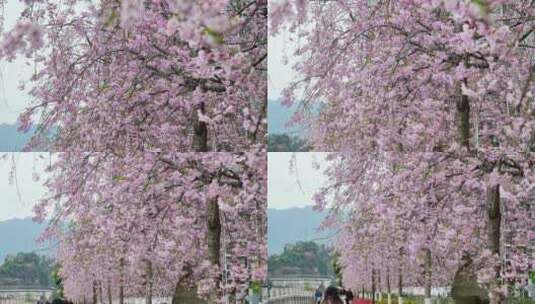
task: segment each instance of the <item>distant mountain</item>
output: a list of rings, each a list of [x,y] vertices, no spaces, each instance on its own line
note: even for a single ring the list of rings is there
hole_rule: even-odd
[[[314,211],[311,206],[302,208],[276,209],[268,209],[268,250],[269,254],[282,254],[285,244],[295,243],[299,241],[310,241],[314,240],[318,243],[326,243],[326,238],[333,233],[317,231],[326,214],[325,212],[321,213]],[[36,239],[45,228],[45,224],[39,224],[35,223],[29,218],[22,219],[12,219],[4,221],[0,221],[0,265],[8,254],[15,254],[19,252],[32,252],[45,253],[48,245],[44,244],[36,243]]]
[[[268,100],[268,134],[275,134],[290,133],[293,135],[297,135],[303,131],[298,127],[288,127],[287,124],[297,109],[297,105],[294,105],[290,108],[283,106],[279,100]]]
[[[319,213],[313,210],[312,207],[306,207],[302,208],[276,209],[268,209],[268,254],[281,254],[285,245],[299,241],[310,241],[314,240],[318,243],[326,243],[326,238],[331,234],[328,232],[319,232],[318,229],[321,223],[326,216],[326,212]]]
[[[31,128],[27,133],[22,133],[18,131],[18,124],[0,124],[0,152],[15,152],[22,151],[23,147],[27,144],[32,136],[35,132],[35,128]]]
[[[7,254],[15,254],[21,252],[36,252],[40,254],[46,253],[46,244],[41,244],[36,242],[37,238],[45,228],[45,224],[38,224],[33,222],[31,218],[26,218],[22,219],[12,219],[4,221],[0,221],[0,265],[4,260]]]

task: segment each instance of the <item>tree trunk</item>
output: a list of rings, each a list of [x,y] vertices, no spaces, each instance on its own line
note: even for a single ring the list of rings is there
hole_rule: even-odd
[[[96,304],[98,303],[97,292],[97,282],[95,281],[93,281],[93,291],[92,300],[92,304]]]
[[[465,263],[461,264],[454,277],[451,294],[456,304],[478,304],[482,299],[480,296],[480,289],[477,282],[477,277],[473,268],[471,257],[466,252],[466,257],[462,257],[467,261]],[[462,93],[462,85],[460,82],[455,90],[456,116],[457,138],[458,144],[470,151],[469,139],[470,141],[470,105],[468,97]],[[461,32],[461,26],[456,24],[456,31]]]
[[[387,266],[386,273],[386,278],[387,296],[387,304],[391,304],[391,290],[390,273],[390,268],[391,267]]]
[[[112,304],[112,297],[111,284],[110,279],[108,279],[107,288],[108,304]]]
[[[235,304],[236,302],[236,295],[235,291],[231,292],[229,295],[229,299],[228,303],[231,304]]]
[[[399,279],[398,292],[398,296],[401,297],[403,296],[403,275],[401,271],[401,267],[400,266]]]
[[[194,109],[193,118],[194,123],[193,124],[193,149],[196,152],[208,152],[208,131],[207,124],[199,119],[198,111],[203,115],[205,110],[204,103],[202,103]]]
[[[382,302],[382,288],[381,279],[381,275],[379,270],[377,270],[376,275],[377,281],[377,285],[378,301],[381,302]]]
[[[489,224],[488,235],[490,250],[493,254],[500,254],[500,235],[501,221],[500,190],[499,185],[495,185],[497,186],[493,186],[487,190],[487,212]]]
[[[488,234],[488,238],[489,250],[496,256],[501,257],[500,253],[501,219],[500,189],[498,184],[487,189],[487,200]],[[495,267],[495,275],[489,296],[490,303],[495,304],[502,303],[504,300],[500,294],[492,290],[493,289],[500,287],[501,259]]]
[[[220,267],[221,231],[220,212],[218,203],[216,198],[215,198],[209,202],[208,207],[208,237],[207,235],[208,255],[209,261],[215,266]],[[218,295],[216,292],[212,297],[214,302],[217,300]],[[219,277],[216,283],[216,290],[219,290]]]
[[[221,241],[220,243],[221,232],[220,213],[218,204],[217,199],[214,199],[209,202],[208,207],[208,254],[210,262],[214,265],[220,266],[220,253]]]
[[[399,274],[398,283],[398,304],[403,304],[403,279],[402,266],[401,262],[403,255],[403,248],[400,248],[399,251],[400,260],[398,268],[398,276]]]
[[[459,144],[467,149],[471,148],[469,145],[470,137],[470,105],[469,100],[467,96],[462,94],[460,83],[456,93],[456,114],[457,136],[457,140]]]
[[[431,304],[432,302],[431,296],[432,282],[432,259],[431,250],[427,248],[425,250],[425,266],[424,264],[425,270],[425,296],[424,303],[427,304]]]
[[[208,230],[207,234],[208,256],[210,262],[215,265],[220,266],[220,249],[221,227],[219,209],[216,197],[208,203],[207,218],[207,222]],[[217,300],[218,293],[214,293],[208,301],[203,299],[198,296],[197,289],[195,286],[189,286],[187,282],[191,277],[191,269],[187,269],[186,274],[181,281],[176,284],[172,300],[172,304],[206,304],[211,302],[215,303]],[[217,290],[219,287],[219,281],[216,288]]]
[[[207,304],[207,302],[198,297],[197,291],[196,288],[188,286],[179,282],[176,286],[175,289],[172,300],[172,304]]]
[[[150,260],[146,260],[146,283],[145,304],[152,304],[152,299],[153,279],[153,274],[152,263]]]
[[[119,266],[120,268],[119,288],[119,304],[124,304],[124,282],[125,284],[124,275],[124,269],[125,267],[124,258],[120,258]]]
[[[100,304],[104,304],[104,298],[102,286],[102,282],[100,280],[98,283],[98,288]]]
[[[475,267],[469,254],[465,254],[462,259],[462,262],[454,277],[451,289],[451,295],[456,304],[484,304],[489,303],[486,290],[483,289],[478,285]]]
[[[455,276],[452,286],[452,295],[456,303],[484,303],[489,300],[481,295],[481,289],[478,284],[471,258],[467,257],[467,262],[459,268]],[[491,252],[496,255],[500,256],[500,230],[501,220],[499,184],[487,190],[487,209],[488,239]],[[470,128],[470,105],[468,97],[462,94],[460,83],[456,91],[456,117],[458,136],[458,143],[469,150]],[[493,304],[501,303],[503,299],[500,299],[499,295],[491,293],[489,296]],[[500,268],[497,264],[496,274],[495,287],[499,286],[499,280]],[[455,293],[453,287],[455,285]]]
[[[372,275],[371,281],[372,291],[372,303],[375,303],[376,289],[376,275],[375,268],[372,268]]]

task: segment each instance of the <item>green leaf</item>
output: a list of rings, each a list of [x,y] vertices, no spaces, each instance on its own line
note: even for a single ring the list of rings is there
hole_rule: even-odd
[[[261,282],[257,281],[252,281],[250,284],[251,292],[252,290],[253,294],[261,294],[262,285]]]
[[[489,5],[487,1],[488,0],[472,0],[472,2],[478,6],[481,11],[485,14],[488,14],[489,10]]]
[[[122,181],[126,180],[126,177],[117,175],[113,176],[112,180],[115,181]]]
[[[115,11],[117,10],[113,10],[109,16],[108,17],[104,24],[104,25],[106,28],[113,27],[118,19],[119,19],[119,14]]]
[[[208,35],[213,38],[216,43],[216,44],[220,45],[224,43],[224,39],[223,35],[215,30],[208,27],[205,27],[204,32],[204,34]]]

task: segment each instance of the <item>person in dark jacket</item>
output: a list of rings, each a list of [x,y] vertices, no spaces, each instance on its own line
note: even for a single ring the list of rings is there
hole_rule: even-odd
[[[325,290],[322,304],[343,304],[343,302],[340,298],[340,293],[338,288],[333,286],[330,286]]]
[[[354,295],[352,291],[350,290],[352,289],[347,289],[345,295],[346,304],[351,304],[354,298]]]
[[[322,299],[323,293],[321,289],[319,288],[322,286],[320,286],[316,289],[315,293],[314,298],[315,296],[315,302],[316,304],[320,304]]]

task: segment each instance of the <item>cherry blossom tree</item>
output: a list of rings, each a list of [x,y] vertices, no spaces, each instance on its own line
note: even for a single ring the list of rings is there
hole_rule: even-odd
[[[320,207],[330,193],[335,209],[356,214],[347,221],[365,221],[364,229],[372,229],[380,217],[396,222],[397,229],[407,234],[399,245],[421,266],[420,286],[426,287],[426,298],[430,297],[431,286],[440,281],[454,283],[475,271],[473,263],[484,266],[478,277],[489,291],[492,303],[502,302],[512,281],[525,284],[526,268],[533,265],[533,255],[524,250],[510,250],[530,246],[527,232],[534,226],[527,210],[533,204],[534,125],[533,114],[533,22],[530,17],[535,8],[530,1],[451,1],[409,0],[398,1],[284,1],[272,8],[271,25],[274,33],[284,30],[294,31],[300,41],[296,54],[299,59],[294,66],[300,77],[285,90],[285,103],[298,103],[300,110],[294,119],[310,126],[309,141],[320,151],[340,151],[329,175],[333,183],[318,196]],[[501,262],[506,254],[515,262],[511,268]],[[506,230],[516,232],[514,238],[503,241]],[[378,238],[377,231],[371,230],[368,234]],[[445,261],[457,267],[447,267],[441,261]],[[346,223],[345,212],[344,216],[335,218]]]
[[[186,1],[164,0],[40,1],[25,1],[26,8],[15,26],[4,33],[0,43],[0,59],[9,61],[24,55],[35,68],[35,74],[24,84],[32,97],[32,103],[20,117],[23,130],[27,130],[36,119],[39,131],[28,148],[38,147],[51,151],[127,151],[131,149],[142,151],[244,151],[264,146],[266,130],[266,66],[267,0]]]
[[[246,297],[251,281],[264,281],[266,274],[266,161],[264,153],[134,153],[121,156],[99,152],[87,153],[59,153],[49,169],[51,176],[46,182],[50,195],[35,207],[36,219],[50,218],[50,224],[43,237],[56,239],[59,244],[58,258],[61,265],[60,274],[64,281],[65,295],[74,300],[93,299],[94,303],[103,298],[124,300],[125,296],[144,296],[149,304],[153,296],[173,296],[173,303],[182,303],[186,299],[203,299],[211,303],[222,301],[233,303]]]
[[[364,285],[369,290],[380,288],[378,283],[393,279],[391,273],[401,274],[403,286],[421,286],[426,288],[426,296],[431,297],[431,287],[452,286],[463,277],[478,271],[479,283],[492,290],[499,288],[502,296],[506,295],[506,288],[525,286],[529,269],[533,266],[533,237],[532,228],[535,222],[530,210],[533,203],[533,163],[516,171],[485,174],[480,160],[472,158],[459,160],[456,155],[444,153],[392,154],[384,157],[370,156],[367,160],[353,153],[333,153],[326,173],[330,182],[315,196],[319,208],[329,207],[332,213],[325,224],[340,231],[335,242],[345,268],[345,282],[357,287]],[[501,193],[499,254],[493,254],[491,244],[494,226],[489,222],[488,195],[488,184],[499,183]],[[499,267],[499,281],[495,282],[497,267]],[[460,273],[458,269],[469,270]],[[508,262],[502,261],[506,255]],[[379,281],[374,276],[381,277]],[[399,283],[399,277],[394,276]]]

